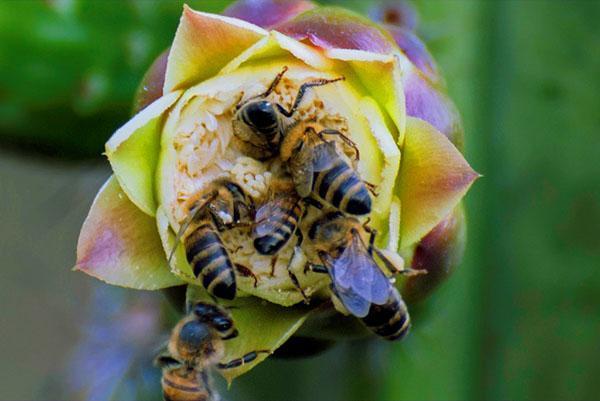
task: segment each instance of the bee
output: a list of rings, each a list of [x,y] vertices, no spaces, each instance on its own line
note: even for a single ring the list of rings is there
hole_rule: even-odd
[[[391,341],[403,339],[408,333],[410,329],[410,318],[407,307],[396,288],[392,287],[387,301],[382,305],[372,304],[367,315],[360,320],[373,332],[377,335]]]
[[[219,399],[218,394],[211,389],[210,378],[210,368],[227,369],[237,367],[254,360],[261,353],[271,353],[267,350],[253,351],[239,358],[226,363],[219,362],[224,356],[224,341],[235,338],[238,334],[232,319],[225,310],[215,305],[200,302],[193,306],[190,313],[178,322],[172,331],[166,351],[155,359],[155,364],[162,369],[162,376],[161,383],[163,391],[163,397],[165,401],[215,401]]]
[[[290,177],[278,177],[273,179],[270,189],[270,199],[256,210],[254,227],[252,231],[253,243],[257,252],[263,255],[275,255],[285,246],[294,233],[298,238],[294,249],[294,253],[287,266],[288,273],[293,284],[298,288],[307,303],[308,299],[300,285],[296,276],[291,270],[292,261],[303,241],[302,231],[298,228],[299,220],[307,213],[307,204],[321,209],[322,205],[311,198],[300,198],[294,189],[294,185]]]
[[[265,92],[240,102],[236,105],[234,118],[232,122],[235,136],[243,142],[251,155],[259,160],[265,160],[276,156],[279,152],[279,146],[290,124],[289,120],[297,110],[307,90],[312,87],[324,85],[345,79],[343,77],[332,79],[319,79],[307,82],[301,85],[295,100],[290,110],[286,110],[283,106],[266,99],[275,89],[288,69],[286,65],[277,75]]]
[[[219,233],[223,231],[252,221],[254,210],[253,202],[238,185],[225,179],[218,179],[189,203],[188,216],[178,232],[176,239],[176,244],[169,257],[170,261],[181,239],[185,235],[183,242],[186,252],[186,259],[191,266],[195,277],[202,277],[202,284],[210,294],[220,298],[233,299],[236,294],[236,280],[234,267],[241,273],[245,275],[253,275],[250,269],[244,266],[233,264]]]
[[[322,199],[341,211],[354,215],[364,215],[370,213],[372,204],[369,192],[373,186],[363,181],[353,167],[339,155],[334,141],[327,141],[325,135],[337,136],[354,149],[355,157],[358,161],[359,151],[355,144],[339,131],[325,128],[315,123],[306,123],[297,125],[288,132],[281,145],[280,152],[281,160],[287,164],[295,185],[296,190],[301,197],[305,197],[314,192]]]
[[[377,306],[388,305],[394,289],[392,282],[383,272],[375,260],[375,256],[379,259],[390,274],[402,273],[410,275],[423,273],[412,269],[403,269],[403,262],[398,254],[395,258],[374,246],[376,230],[369,228],[367,223],[361,224],[355,217],[347,217],[338,211],[329,213],[311,225],[309,232],[309,237],[323,265],[307,264],[306,270],[329,274],[332,282],[331,287],[334,294],[351,314],[360,318],[365,318],[372,311],[377,315]],[[364,231],[370,234],[368,246],[363,240],[360,233]]]
[[[279,153],[281,160],[287,163],[298,194],[303,198],[308,197],[313,190],[324,200],[342,211],[356,215],[370,214],[372,201],[368,191],[372,189],[372,185],[362,181],[357,172],[337,153],[335,142],[326,140],[325,136],[336,136],[353,149],[356,161],[360,157],[357,145],[341,132],[333,129],[327,129],[315,123],[300,121],[289,121],[297,110],[307,90],[312,87],[325,85],[345,79],[341,77],[334,79],[320,79],[307,82],[301,85],[291,108],[287,110],[279,104],[274,104],[266,99],[274,90],[287,70],[285,66],[265,92],[238,104],[236,114],[233,123],[235,135],[253,149],[252,155],[262,160],[270,158]]]

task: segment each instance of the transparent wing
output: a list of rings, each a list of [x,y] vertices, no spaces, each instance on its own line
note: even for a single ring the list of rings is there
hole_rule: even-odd
[[[253,235],[260,237],[268,235],[272,233],[274,224],[276,224],[275,218],[279,213],[280,208],[276,199],[267,202],[258,208],[255,215],[255,224],[253,228]]]
[[[341,302],[348,311],[353,315],[360,318],[364,317],[367,315],[371,305],[371,303],[365,299],[357,295],[356,293],[349,289],[338,288],[334,286],[334,291]]]
[[[334,262],[332,268],[332,280],[337,288],[348,289],[369,302],[380,305],[385,303],[389,295],[392,285],[388,279],[380,269],[373,259],[368,253],[366,248],[359,237],[356,234],[349,245],[340,256]]]

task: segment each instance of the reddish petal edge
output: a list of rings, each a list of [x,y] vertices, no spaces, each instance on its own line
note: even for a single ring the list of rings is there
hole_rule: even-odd
[[[397,48],[392,37],[376,24],[360,15],[344,9],[335,7],[321,7],[302,13],[288,21],[273,27],[279,31],[298,40],[308,40],[315,46],[325,49],[345,49],[366,51],[374,53],[387,54],[397,52]]]
[[[77,261],[74,270],[78,270],[111,284],[136,289],[153,290],[183,284],[181,280],[171,273],[156,228],[155,220],[143,212],[134,205],[123,191],[115,177],[111,176],[99,192],[82,227],[77,246]]]
[[[305,0],[238,0],[226,8],[222,14],[230,17],[239,18],[264,28],[269,28],[289,20],[299,14],[309,10],[317,6],[313,2]]]

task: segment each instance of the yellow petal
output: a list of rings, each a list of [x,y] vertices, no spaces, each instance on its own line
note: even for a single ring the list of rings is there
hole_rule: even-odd
[[[262,38],[267,35],[267,31],[253,24],[234,18],[195,11],[184,5],[184,9],[168,59],[164,89],[164,94],[176,89],[183,88],[213,76],[235,57]]]
[[[406,134],[402,154],[403,154],[397,189],[401,202],[401,249],[410,246],[419,240],[435,227],[438,223],[450,213],[467,191],[479,174],[472,169],[462,155],[446,137],[429,124],[419,119],[408,117]]]
[[[172,106],[180,96],[181,92],[173,92],[157,100],[144,109],[118,130],[113,135],[106,144],[106,153],[115,174],[121,186],[133,203],[150,216],[154,215],[157,205],[154,193],[154,180],[160,147],[160,137],[164,120],[163,116],[166,110]]]

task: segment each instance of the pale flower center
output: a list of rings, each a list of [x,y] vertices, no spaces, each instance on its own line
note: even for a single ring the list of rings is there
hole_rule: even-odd
[[[176,195],[171,203],[164,206],[172,221],[177,223],[175,233],[188,215],[189,200],[206,187],[213,180],[224,177],[239,185],[253,200],[257,208],[269,199],[270,184],[274,174],[283,168],[278,156],[263,163],[245,154],[233,132],[232,121],[242,94],[244,99],[264,92],[274,76],[253,82],[229,91],[221,91],[211,96],[193,96],[180,110],[179,119],[171,146],[175,149],[176,174],[172,177]],[[285,246],[274,256],[261,255],[255,250],[251,236],[251,226],[239,227],[221,232],[221,237],[228,250],[233,263],[248,267],[258,278],[258,286],[254,288],[254,278],[238,275],[238,288],[243,291],[260,296],[260,292],[265,290],[297,292],[288,275],[287,267],[293,257],[291,267],[308,297],[327,285],[329,279],[324,275],[310,272],[305,275],[303,271],[307,260],[320,263],[306,235],[312,223],[325,212],[308,206],[308,213],[299,225],[305,235],[302,249],[293,256],[298,237],[292,236]],[[350,115],[342,115],[334,105],[340,99],[329,99],[319,96],[326,91],[316,87],[307,93],[293,119],[313,119],[324,127],[336,129],[352,138],[349,128]],[[268,100],[289,109],[297,94],[299,86],[308,80],[324,77],[315,70],[315,75],[300,79],[284,77]],[[348,147],[337,141],[338,153],[357,168],[357,162],[351,159]]]

